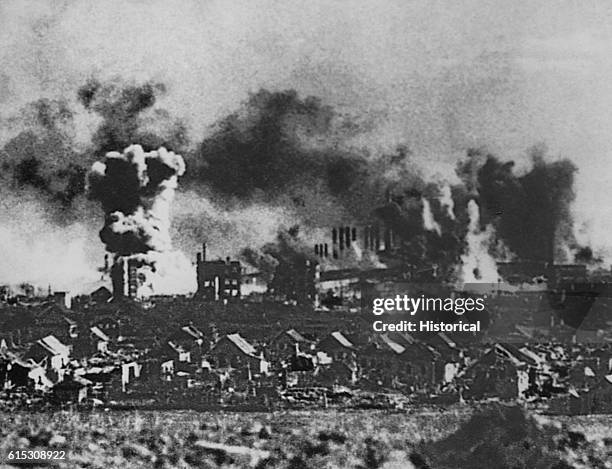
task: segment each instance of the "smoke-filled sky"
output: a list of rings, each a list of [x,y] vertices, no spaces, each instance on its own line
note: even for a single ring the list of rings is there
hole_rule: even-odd
[[[358,148],[371,156],[393,151],[403,144],[425,178],[437,176],[453,179],[456,162],[472,147],[484,147],[503,160],[514,159],[520,169],[531,146],[545,144],[549,159],[568,158],[577,166],[574,208],[578,240],[612,251],[607,235],[612,227],[612,205],[605,200],[612,171],[612,79],[612,5],[605,1],[378,1],[374,2],[214,1],[57,1],[35,2],[0,1],[0,141],[4,170],[0,190],[0,256],[13,262],[0,264],[0,282],[17,280],[15,274],[31,270],[33,282],[55,280],[60,288],[82,277],[93,279],[104,250],[97,233],[102,224],[100,207],[84,199],[73,183],[87,166],[122,142],[121,135],[138,115],[138,135],[156,144],[180,140],[183,153],[226,148],[218,127],[241,128],[253,120],[249,96],[260,91],[295,90],[299,98],[292,104],[313,119],[294,123],[313,149],[318,147],[318,125],[333,108],[334,126],[323,122],[325,147],[337,150],[331,166],[342,168],[345,147]],[[214,197],[204,200],[201,193],[215,189],[215,180],[204,181],[211,187],[195,189],[189,180],[190,160],[187,155],[186,185],[176,198],[180,230],[211,238],[211,221],[220,216],[222,233],[232,232],[235,218],[258,221],[252,233],[263,242],[276,233],[271,227],[293,220],[286,207],[259,197],[256,186],[249,205],[238,199],[231,212]],[[214,255],[224,256],[230,248],[226,235],[222,240],[208,239]],[[189,254],[199,240],[177,240]],[[120,99],[138,101],[137,109],[115,105]],[[35,152],[40,170],[22,162]],[[64,245],[71,256],[58,256],[50,250]],[[36,136],[38,144],[30,148],[25,130]],[[235,228],[242,243],[249,232],[241,226]],[[315,203],[326,208],[331,202],[323,195]],[[54,167],[65,169],[72,158],[76,165],[59,174]],[[299,101],[315,95],[319,103]],[[37,179],[38,172],[55,176]],[[126,87],[137,86],[136,97]],[[267,227],[260,217],[271,220]]]

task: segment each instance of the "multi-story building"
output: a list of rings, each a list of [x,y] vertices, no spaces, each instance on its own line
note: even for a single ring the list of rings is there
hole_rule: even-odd
[[[197,253],[197,280],[198,288],[196,294],[196,298],[207,301],[214,301],[235,300],[240,298],[241,279],[242,269],[239,261],[231,261],[229,257],[225,260],[220,260],[206,261],[206,244],[203,244],[203,249],[201,253]]]

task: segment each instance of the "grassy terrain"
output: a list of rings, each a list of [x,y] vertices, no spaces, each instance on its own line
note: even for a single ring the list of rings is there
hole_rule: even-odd
[[[53,462],[58,467],[248,467],[313,468],[492,468],[612,468],[612,416],[560,418],[532,417],[517,408],[499,406],[472,412],[464,408],[440,412],[393,413],[380,411],[331,411],[258,413],[134,412],[71,413],[65,412],[31,414],[27,413],[0,414],[0,459],[8,468],[8,450],[56,449],[66,451],[66,460]]]

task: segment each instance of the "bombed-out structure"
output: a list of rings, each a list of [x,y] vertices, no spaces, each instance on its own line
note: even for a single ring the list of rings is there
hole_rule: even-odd
[[[236,300],[240,298],[242,272],[242,268],[240,262],[235,260],[233,262],[229,257],[224,260],[207,260],[207,252],[206,243],[202,244],[202,252],[197,253],[196,260],[197,292],[196,290],[195,298],[205,301],[213,301]]]

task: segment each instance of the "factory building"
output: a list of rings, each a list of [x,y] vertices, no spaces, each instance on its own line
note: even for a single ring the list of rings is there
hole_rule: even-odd
[[[202,244],[202,252],[197,254],[196,263],[198,288],[195,297],[205,301],[216,301],[235,300],[240,299],[242,269],[239,261],[231,261],[229,257],[224,261],[222,259],[211,261],[206,260],[206,244]]]

